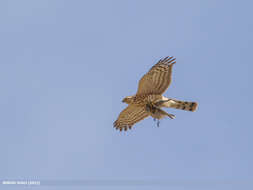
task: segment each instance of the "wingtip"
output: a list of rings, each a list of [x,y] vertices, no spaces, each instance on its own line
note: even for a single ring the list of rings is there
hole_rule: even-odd
[[[120,131],[120,132],[124,130],[125,131],[127,131],[129,128],[131,131],[132,127],[133,126],[127,125],[120,126],[120,123],[117,122],[117,119],[113,124],[113,126],[115,129]]]

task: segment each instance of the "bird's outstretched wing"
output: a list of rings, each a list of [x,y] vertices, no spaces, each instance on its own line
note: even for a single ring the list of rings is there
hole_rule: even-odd
[[[144,107],[138,107],[134,105],[130,105],[122,111],[115,122],[114,121],[114,126],[115,128],[120,130],[121,132],[124,128],[125,132],[127,129],[131,129],[134,124],[140,121],[149,116],[148,112],[146,111]]]
[[[165,58],[160,60],[140,79],[137,94],[136,92],[137,95],[146,94],[157,94],[161,95],[162,94],[166,91],[169,86],[171,82],[171,79],[172,67],[176,62],[174,57],[167,57]]]

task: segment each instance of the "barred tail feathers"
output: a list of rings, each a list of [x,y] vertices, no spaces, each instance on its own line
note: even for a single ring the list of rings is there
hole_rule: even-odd
[[[165,107],[173,108],[178,109],[189,111],[195,111],[197,108],[197,104],[198,106],[197,102],[180,101],[179,100],[171,99],[170,99],[169,100],[163,103],[162,106]]]

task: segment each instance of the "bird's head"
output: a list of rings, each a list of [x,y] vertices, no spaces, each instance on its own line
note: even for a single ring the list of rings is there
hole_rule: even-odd
[[[126,97],[121,101],[128,104],[131,104],[133,101],[133,96],[128,96]]]

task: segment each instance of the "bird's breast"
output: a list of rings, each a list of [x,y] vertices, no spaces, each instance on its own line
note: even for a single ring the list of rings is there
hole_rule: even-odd
[[[160,95],[154,95],[150,94],[152,95],[139,95],[134,97],[134,99],[133,103],[136,104],[141,105],[145,105],[149,103],[152,103],[157,102],[157,101],[162,99],[162,96]]]

